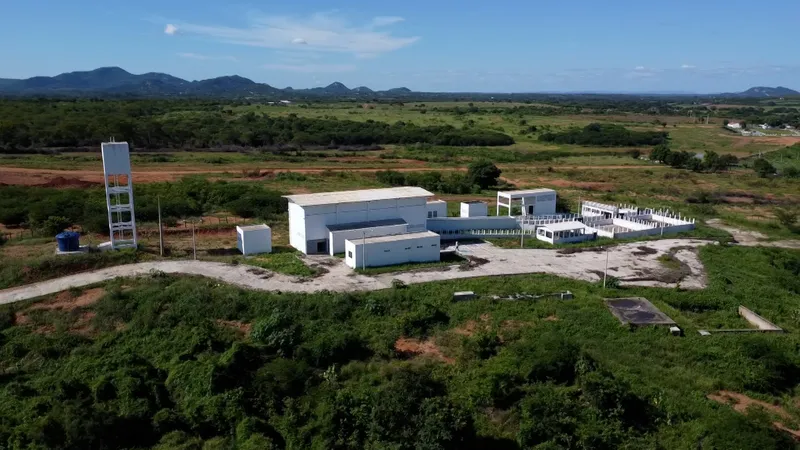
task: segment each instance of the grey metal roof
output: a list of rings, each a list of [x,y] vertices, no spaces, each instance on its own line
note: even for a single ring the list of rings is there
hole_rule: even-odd
[[[403,234],[384,236],[374,237],[363,239],[350,239],[347,241],[352,241],[354,244],[359,245],[363,243],[369,244],[372,243],[377,243],[399,241],[411,240],[430,237],[439,237],[439,234],[429,231],[425,231],[423,232],[407,233]]]
[[[406,221],[400,218],[394,218],[392,219],[388,219],[372,221],[349,223],[328,225],[327,227],[329,231],[339,231],[350,230],[365,229],[377,227],[408,224]]]
[[[434,194],[422,188],[406,186],[408,187],[401,187],[348,191],[326,192],[322,193],[289,195],[285,196],[289,201],[300,206],[308,206],[327,205],[345,203],[353,203],[386,200],[425,197],[432,197]]]
[[[546,188],[539,188],[537,189],[522,190],[508,191],[499,191],[498,193],[505,196],[509,196],[513,198],[517,198],[539,194],[550,193],[555,194],[556,192],[555,190]]]

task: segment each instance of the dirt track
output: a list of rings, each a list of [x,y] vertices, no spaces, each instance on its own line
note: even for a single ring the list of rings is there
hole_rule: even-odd
[[[154,271],[204,276],[250,289],[289,292],[315,292],[324,289],[332,291],[366,291],[390,288],[394,278],[410,284],[478,277],[546,273],[594,283],[602,278],[602,270],[608,257],[610,274],[620,279],[623,285],[663,287],[676,287],[674,282],[661,281],[660,273],[666,270],[657,258],[675,247],[696,248],[709,244],[709,241],[686,239],[667,239],[645,243],[656,252],[641,256],[641,243],[630,243],[608,248],[608,252],[587,250],[567,255],[548,249],[501,249],[485,243],[462,244],[458,250],[464,254],[487,259],[487,263],[463,271],[457,266],[431,271],[417,271],[383,274],[374,277],[356,274],[339,259],[322,256],[306,257],[310,263],[325,263],[328,272],[311,281],[276,273],[266,279],[249,271],[253,267],[245,264],[233,265],[216,262],[185,260],[168,260],[125,265],[81,273],[0,291],[0,304],[10,303],[55,293],[71,288],[101,283],[114,278],[148,275]],[[680,286],[689,289],[702,289],[706,286],[705,274],[701,263],[693,251],[675,255],[695,270],[680,280]]]
[[[0,166],[0,185],[18,185],[52,187],[90,187],[103,184],[103,172],[98,170],[62,170],[4,167]],[[385,170],[392,170],[400,172],[439,171],[463,171],[467,169],[458,167],[384,167],[342,167],[270,168],[262,169],[262,174],[285,172],[309,174],[316,174],[328,172],[356,172],[369,173]],[[241,169],[217,170],[177,170],[165,167],[160,170],[133,171],[133,180],[138,183],[144,183],[174,181],[190,175],[207,175],[238,174]],[[609,170],[632,169],[652,169],[654,166],[644,165],[629,166],[620,165],[616,166],[558,166],[557,169],[584,169]],[[500,169],[511,169],[519,167],[501,165]],[[257,176],[249,179],[258,180]]]

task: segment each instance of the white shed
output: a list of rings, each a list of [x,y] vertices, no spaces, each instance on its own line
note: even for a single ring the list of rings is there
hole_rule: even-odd
[[[497,215],[500,215],[500,208],[505,206],[508,210],[508,216],[512,215],[513,204],[515,200],[520,200],[521,212],[523,216],[534,216],[555,215],[556,211],[557,197],[556,191],[551,189],[542,188],[536,189],[510,191],[497,191]]]
[[[375,237],[408,233],[408,224],[402,219],[387,219],[379,221],[354,223],[335,225],[328,225],[329,235],[329,254],[332,256],[345,252],[345,245],[347,240],[368,237]]]
[[[268,253],[272,252],[271,234],[271,230],[269,226],[262,224],[261,225],[241,226],[237,226],[237,248],[245,255]]]
[[[537,239],[553,244],[572,243],[581,242],[596,239],[596,233],[590,232],[585,224],[575,221],[569,221],[543,225],[537,228],[536,235]]]
[[[427,218],[430,219],[434,218],[447,217],[447,202],[443,200],[433,200],[426,203],[427,214]]]
[[[488,206],[486,202],[476,201],[469,201],[467,202],[461,202],[460,207],[460,217],[484,217],[488,216]]]
[[[432,262],[440,260],[440,235],[429,231],[397,235],[347,240],[345,245],[346,249],[345,259],[346,265],[352,268],[374,267],[403,264],[413,262]]]

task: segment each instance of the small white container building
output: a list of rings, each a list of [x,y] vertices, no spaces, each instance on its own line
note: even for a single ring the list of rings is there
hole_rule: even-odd
[[[429,231],[359,239],[351,239],[346,241],[345,264],[352,268],[376,267],[403,264],[413,262],[434,262],[440,260],[440,235]]]
[[[398,187],[392,188],[291,195],[285,196],[288,200],[290,242],[291,246],[306,254],[330,253],[330,226],[336,226],[336,231],[341,231],[349,224],[356,228],[360,224],[391,219],[401,219],[406,222],[408,232],[426,231],[427,211],[427,202],[434,194],[420,187]]]
[[[243,255],[248,255],[270,253],[272,249],[271,237],[271,231],[270,227],[264,224],[259,225],[243,226],[237,226],[237,247]]]
[[[408,224],[402,219],[387,219],[379,221],[343,224],[339,225],[328,225],[329,235],[329,253],[332,257],[337,254],[341,254],[345,252],[346,241],[350,239],[357,239],[367,237],[373,237],[403,234],[408,231]]]
[[[488,207],[487,203],[479,201],[469,201],[467,202],[461,202],[460,207],[460,217],[484,217],[488,216]]]
[[[535,216],[556,215],[556,191],[551,189],[542,188],[537,189],[510,191],[497,191],[497,210],[496,214],[500,216],[500,208],[503,207],[507,208],[509,216],[512,216],[512,211],[515,200],[520,200],[521,212],[523,216]]]
[[[573,243],[594,240],[597,234],[591,231],[583,223],[575,221],[568,221],[543,225],[538,227],[536,233],[537,239],[553,244]]]
[[[434,200],[426,202],[427,214],[427,218],[430,219],[434,218],[447,217],[447,205],[446,201],[442,200]]]

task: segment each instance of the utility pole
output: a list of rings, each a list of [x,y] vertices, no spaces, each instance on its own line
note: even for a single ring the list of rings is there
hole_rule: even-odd
[[[159,236],[160,256],[164,257],[164,248],[163,233],[162,220],[160,202],[160,196],[157,196],[158,208],[158,218]]]
[[[365,249],[366,249],[365,241],[366,237],[366,232],[364,229],[362,232],[362,270],[366,269]]]
[[[193,220],[192,223],[192,237],[193,255],[193,259],[196,260],[196,248],[195,229],[195,225]]]
[[[603,280],[603,289],[607,288],[606,287],[607,275],[608,270],[609,254],[609,250],[610,249],[606,248],[606,259],[604,275]]]

